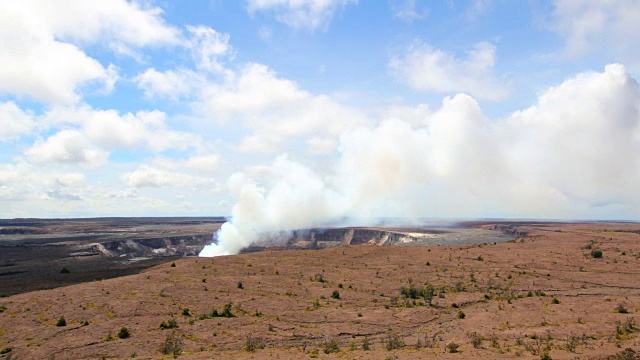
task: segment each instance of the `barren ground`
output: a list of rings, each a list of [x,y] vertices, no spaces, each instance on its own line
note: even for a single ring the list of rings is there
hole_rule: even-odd
[[[335,247],[317,251],[292,250],[259,252],[219,258],[186,258],[156,266],[138,274],[0,298],[0,358],[25,359],[135,358],[172,358],[158,350],[172,337],[183,340],[181,358],[195,359],[280,358],[410,359],[435,357],[449,359],[494,358],[540,359],[547,352],[551,359],[604,358],[629,348],[640,351],[640,223],[591,223],[561,224],[529,223],[518,227],[529,234],[507,243],[468,244],[457,246],[361,246]],[[431,284],[436,291],[431,304],[423,298],[403,299],[400,288],[412,284],[417,290]],[[211,317],[213,308],[220,312],[229,302],[235,318]],[[160,323],[176,320],[178,328],[161,330]],[[129,330],[131,337],[120,339],[116,336],[123,326]],[[593,249],[602,249],[602,259],[590,256]],[[66,326],[55,326],[61,316],[66,319]],[[457,353],[449,353],[451,343],[458,344]],[[258,348],[252,353],[245,348],[251,343]],[[361,349],[367,341],[371,350]]]

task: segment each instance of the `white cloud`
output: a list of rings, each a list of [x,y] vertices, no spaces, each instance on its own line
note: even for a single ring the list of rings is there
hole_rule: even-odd
[[[151,111],[140,111],[136,113],[127,113],[120,115],[116,110],[101,110],[93,109],[87,106],[79,107],[55,107],[41,116],[43,122],[56,127],[67,127],[72,126],[93,144],[108,151],[125,149],[158,152],[170,149],[182,149],[197,148],[201,146],[200,138],[194,134],[187,132],[172,130],[167,123],[167,117],[165,113],[157,110]]]
[[[219,72],[223,70],[223,66],[219,62],[219,58],[225,55],[229,55],[232,51],[229,41],[229,35],[221,33],[207,26],[186,26],[192,37],[188,40],[188,45],[191,50],[194,61],[199,68],[209,71]]]
[[[33,115],[29,112],[25,112],[14,103],[10,101],[6,102],[0,103],[0,140],[11,140],[19,138],[22,135],[28,134],[36,129],[37,125]]]
[[[637,23],[640,18],[640,2],[632,0],[584,1],[574,0],[556,0],[554,12],[554,27],[566,40],[568,54],[575,56],[581,56],[590,52],[608,50],[628,61],[636,63],[640,62],[640,52],[635,46],[629,46],[630,39],[637,39],[640,35],[640,28]]]
[[[416,0],[391,0],[390,3],[393,16],[407,22],[426,19],[429,14],[428,8],[418,9],[416,2]]]
[[[221,85],[212,84],[201,93],[197,111],[224,123],[240,124],[250,131],[241,142],[239,149],[244,152],[273,153],[279,151],[283,142],[291,138],[311,135],[329,135],[336,137],[346,130],[365,123],[366,119],[360,112],[338,103],[325,95],[315,95],[300,89],[296,83],[279,77],[265,65],[249,64]]]
[[[94,84],[107,91],[112,89],[117,78],[116,68],[111,65],[105,66],[79,48],[78,44],[106,43],[114,49],[178,43],[178,31],[165,25],[159,16],[161,12],[158,8],[143,8],[136,3],[122,0],[105,2],[65,1],[48,1],[27,0],[16,2],[3,2],[0,6],[0,37],[4,39],[0,44],[0,93],[30,98],[47,103],[76,103],[81,97],[79,93],[81,87]]]
[[[91,167],[96,167],[106,164],[108,157],[108,152],[94,146],[85,135],[78,131],[74,130],[62,130],[43,141],[38,141],[31,147],[24,152],[29,159],[37,163],[47,163],[54,162],[79,164]]]
[[[250,14],[260,11],[264,11],[275,12],[277,20],[286,24],[294,28],[304,28],[315,29],[324,27],[328,25],[336,11],[348,5],[357,4],[358,0],[247,0],[247,9]]]
[[[159,98],[167,98],[176,101],[183,98],[189,97],[198,86],[203,83],[204,79],[194,72],[186,69],[169,70],[162,72],[158,71],[153,68],[149,68],[143,73],[137,76],[133,79],[137,86],[142,89],[146,98],[154,99]]]
[[[145,165],[141,165],[135,170],[129,173],[123,174],[122,178],[127,185],[139,188],[144,187],[194,187],[199,188],[208,187],[213,189],[219,187],[215,180],[205,177],[192,175],[158,168]]]
[[[465,92],[481,99],[498,100],[505,98],[508,92],[504,85],[494,76],[494,67],[496,60],[496,49],[493,44],[482,42],[477,44],[467,52],[467,58],[457,58],[453,55],[420,42],[415,42],[406,52],[391,59],[389,66],[392,73],[401,81],[418,90],[432,91],[442,93]]]

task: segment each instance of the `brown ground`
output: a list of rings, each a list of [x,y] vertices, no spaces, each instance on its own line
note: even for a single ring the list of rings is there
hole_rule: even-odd
[[[271,251],[216,258],[188,258],[175,261],[175,268],[167,263],[135,275],[22,294],[0,299],[0,357],[16,359],[163,358],[159,349],[171,333],[184,342],[181,359],[284,358],[407,359],[435,357],[449,359],[509,358],[538,359],[547,351],[551,359],[598,358],[622,352],[626,347],[640,352],[640,238],[640,223],[541,224],[519,226],[529,235],[509,243],[463,245],[454,247],[387,247],[365,246],[336,247],[318,251]],[[438,292],[430,306],[422,298],[415,300],[400,298],[400,288],[411,283],[418,288],[431,283]],[[222,311],[226,303],[232,303],[233,318],[198,316]],[[244,349],[249,338],[266,347],[250,353]],[[176,319],[179,328],[160,330],[160,322]],[[406,346],[387,351],[388,339],[394,337]],[[333,339],[340,351],[328,355],[323,352]],[[604,251],[601,259],[592,258],[586,246]],[[116,336],[123,326],[131,332],[130,338],[120,339]],[[448,353],[450,343],[459,344],[458,353]],[[66,319],[66,327],[55,326],[61,315]],[[372,350],[361,350],[366,338]],[[339,291],[339,299],[332,298],[333,291]],[[181,315],[186,307],[191,316]]]

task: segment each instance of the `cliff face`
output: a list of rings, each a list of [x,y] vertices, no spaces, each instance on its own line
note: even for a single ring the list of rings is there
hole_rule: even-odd
[[[324,229],[311,229],[295,230],[285,235],[271,236],[267,236],[265,240],[242,250],[242,253],[260,251],[267,249],[310,249],[308,250],[320,249],[342,245],[369,245],[386,246],[416,242],[417,241],[428,235],[428,233],[408,233],[380,228],[328,228]]]
[[[72,246],[72,251],[68,256],[95,256],[118,257],[151,257],[174,256],[197,256],[204,246],[211,242],[211,236],[202,234],[200,235],[174,236],[150,238],[100,242]]]

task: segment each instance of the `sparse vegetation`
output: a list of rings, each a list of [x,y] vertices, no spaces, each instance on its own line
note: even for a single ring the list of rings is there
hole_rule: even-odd
[[[362,343],[362,350],[366,351],[370,350],[371,344],[370,340],[368,336],[365,336]]]
[[[183,315],[181,316],[189,317],[191,316],[189,308],[183,308],[181,314]]]
[[[629,312],[627,308],[622,304],[619,304],[616,309],[616,312],[619,313],[624,314],[628,314]]]
[[[326,338],[323,344],[322,349],[325,354],[335,353],[340,352],[340,348],[339,345],[336,340],[332,338],[333,339],[327,340]]]
[[[56,323],[57,328],[58,327],[62,327],[67,325],[66,321],[64,317],[65,316],[61,316]]]
[[[458,319],[464,319],[466,316],[464,312],[462,311],[458,311],[457,316]]]
[[[447,350],[451,353],[458,353],[459,351],[459,344],[458,344],[454,342],[450,342],[452,343],[448,343],[446,347],[447,347]]]
[[[243,349],[248,352],[255,352],[256,350],[265,348],[265,344],[258,339],[255,338],[249,335],[246,340]]]
[[[334,290],[331,295],[332,298],[335,299],[340,299],[340,294],[338,290]]]
[[[70,270],[65,267],[63,267],[60,272],[60,274],[69,274],[70,272]]]
[[[403,340],[399,335],[394,332],[389,332],[386,336],[386,337],[383,341],[387,350],[389,351],[402,348],[406,345],[405,344]]]
[[[592,249],[590,253],[593,258],[602,258],[603,254],[603,251],[600,249]]]
[[[8,347],[6,348],[2,348],[4,349],[0,350],[0,354],[7,354],[12,352],[12,348]]]
[[[470,340],[471,343],[474,348],[481,348],[483,340],[482,336],[481,336],[476,332],[471,332],[473,333],[468,333],[467,336]]]
[[[130,332],[127,327],[122,327],[118,333],[117,336],[118,338],[123,339],[129,338],[131,336]]]
[[[184,341],[182,336],[178,335],[173,331],[168,334],[165,340],[161,346],[159,350],[163,355],[171,355],[175,359],[182,353],[182,349],[184,345]]]
[[[177,328],[179,327],[176,320],[173,317],[166,322],[164,321],[160,324],[160,328],[161,330],[168,329]]]
[[[238,281],[237,286],[238,289],[243,289],[244,287],[242,282],[240,281]]]

